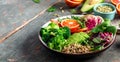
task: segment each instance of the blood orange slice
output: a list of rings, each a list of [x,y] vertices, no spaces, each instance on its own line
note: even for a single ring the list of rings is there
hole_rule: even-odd
[[[118,5],[116,4],[120,3],[120,0],[111,0],[111,1],[114,5]]]
[[[66,26],[70,28],[71,32],[74,32],[80,28],[80,27],[79,23],[75,20],[71,19],[66,19],[62,21],[61,24],[62,27]]]

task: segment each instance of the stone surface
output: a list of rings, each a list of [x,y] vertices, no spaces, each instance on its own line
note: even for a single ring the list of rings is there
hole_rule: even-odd
[[[6,35],[13,30],[29,20],[30,19],[34,17],[36,15],[42,11],[47,8],[55,2],[57,0],[41,0],[41,3],[37,4],[35,3],[31,0],[1,0],[0,3],[0,9],[1,7],[0,12],[0,29],[1,27],[0,32],[0,38],[4,37]]]

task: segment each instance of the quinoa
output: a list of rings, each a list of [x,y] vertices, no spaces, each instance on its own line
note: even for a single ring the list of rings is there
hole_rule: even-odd
[[[64,47],[62,51],[63,53],[74,54],[83,53],[87,53],[91,52],[91,47],[88,45],[83,45],[76,43],[72,44],[69,45]]]
[[[99,6],[97,9],[97,11],[106,13],[111,12],[114,10],[109,6]]]

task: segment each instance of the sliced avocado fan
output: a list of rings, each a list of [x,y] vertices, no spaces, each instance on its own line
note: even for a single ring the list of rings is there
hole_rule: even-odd
[[[104,0],[86,0],[81,9],[80,8],[81,12],[87,12],[91,10],[92,8],[93,10],[93,7],[97,4],[102,3],[100,2],[104,2]]]

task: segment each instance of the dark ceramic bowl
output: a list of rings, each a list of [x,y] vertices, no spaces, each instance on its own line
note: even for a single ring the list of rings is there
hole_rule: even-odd
[[[61,52],[56,51],[49,48],[46,43],[42,40],[40,33],[39,31],[38,35],[39,39],[43,46],[49,50],[49,51],[54,53],[60,55],[71,57],[75,57],[84,58],[88,58],[92,56],[93,58],[93,56],[97,56],[101,54],[99,53],[101,53],[107,49],[115,42],[116,34],[114,36],[111,42],[105,47],[103,47],[105,48],[101,50],[88,53],[86,53],[80,54],[82,53],[78,54],[69,54]],[[41,27],[41,28],[47,26],[50,22],[51,21],[48,22]],[[63,18],[70,17],[70,14],[69,16],[64,16],[59,18]],[[76,16],[82,16],[80,15],[73,15]],[[57,17],[56,19],[58,19]]]

